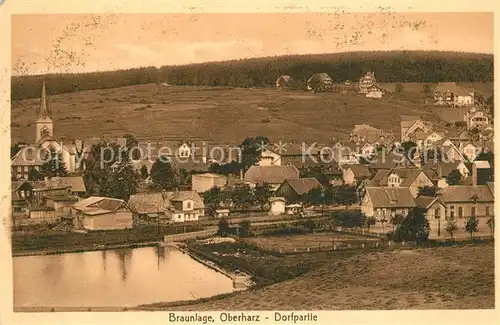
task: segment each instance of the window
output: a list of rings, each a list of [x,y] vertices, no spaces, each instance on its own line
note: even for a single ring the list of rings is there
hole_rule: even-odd
[[[187,204],[187,209],[191,209],[191,202],[188,201]]]
[[[24,171],[27,172],[28,172],[28,166],[24,166]]]
[[[18,166],[17,169],[18,172],[22,172],[22,167],[20,166]]]
[[[471,207],[471,216],[476,216],[476,208],[475,207]]]
[[[454,206],[450,206],[449,211],[449,215],[452,220],[454,217]]]
[[[463,209],[462,207],[458,207],[458,217],[461,218],[463,217]]]
[[[485,214],[486,216],[490,216],[490,208],[491,207],[487,206],[485,208]]]
[[[434,214],[435,218],[440,218],[440,208],[435,208],[434,210]]]

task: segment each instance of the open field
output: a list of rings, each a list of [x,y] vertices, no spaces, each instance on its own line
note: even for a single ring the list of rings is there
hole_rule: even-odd
[[[494,243],[487,244],[388,251],[365,253],[338,258],[339,252],[329,253],[309,254],[314,261],[307,272],[290,280],[221,298],[187,306],[165,307],[166,310],[308,310],[372,310],[395,309],[485,309],[494,308]],[[163,304],[156,304],[149,307],[161,308]],[[298,258],[308,254],[292,255]]]
[[[355,94],[327,93],[311,93],[303,91],[280,91],[270,88],[265,89],[221,88],[182,86],[165,87],[148,84],[109,89],[84,91],[50,96],[50,84],[47,84],[48,100],[55,125],[54,132],[56,137],[80,138],[104,135],[111,136],[122,136],[126,133],[131,133],[143,140],[182,139],[203,140],[227,143],[238,143],[248,136],[266,135],[273,141],[285,141],[328,142],[333,137],[342,138],[348,136],[354,125],[364,123],[399,134],[399,114],[416,114],[437,122],[439,109],[431,106],[424,106],[425,98],[421,92],[422,84],[403,84],[404,92],[399,95],[393,94],[381,100],[371,99]],[[16,101],[12,102],[11,127],[13,141],[34,141],[34,123],[39,98]],[[491,87],[492,83],[478,85],[480,89]]]
[[[358,245],[364,243],[373,243],[379,240],[378,238],[373,238],[342,233],[324,232],[317,232],[319,233],[305,234],[284,235],[262,236],[246,238],[245,241],[256,246],[266,250],[289,252],[295,250],[293,249],[301,250],[309,248],[311,249],[331,247],[335,245],[346,244]]]

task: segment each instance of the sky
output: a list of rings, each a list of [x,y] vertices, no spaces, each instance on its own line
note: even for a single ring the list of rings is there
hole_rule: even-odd
[[[214,61],[292,54],[332,53],[350,51],[391,50],[427,50],[493,53],[493,13],[398,13],[388,12],[366,13],[333,13],[303,13],[173,14],[131,14],[99,15],[61,14],[39,15],[12,15],[12,66],[14,75],[27,74],[85,72],[113,70],[147,66],[178,65]]]

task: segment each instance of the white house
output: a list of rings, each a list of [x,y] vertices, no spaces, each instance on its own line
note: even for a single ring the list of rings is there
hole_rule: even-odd
[[[461,148],[464,156],[470,161],[474,161],[481,149],[481,148],[476,147],[473,143],[470,142],[466,144]]]

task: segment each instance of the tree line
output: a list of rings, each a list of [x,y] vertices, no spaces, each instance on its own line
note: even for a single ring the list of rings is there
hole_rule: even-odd
[[[485,54],[451,52],[405,51],[373,52],[350,52],[330,54],[280,56],[173,66],[147,67],[115,71],[74,74],[54,74],[42,76],[12,76],[12,100],[16,100],[39,97],[42,77],[47,81],[47,91],[51,94],[66,93],[94,89],[102,89],[159,82],[165,82],[172,85],[186,85],[244,87],[266,87],[273,86],[280,75],[289,75],[300,84],[305,85],[305,81],[317,72],[325,72],[336,82],[343,82],[347,80],[357,80],[368,71],[374,71],[378,82],[439,82],[443,81],[472,82],[493,81],[493,55]]]

